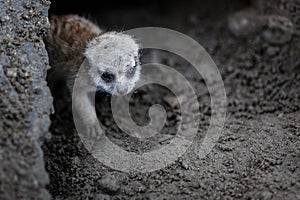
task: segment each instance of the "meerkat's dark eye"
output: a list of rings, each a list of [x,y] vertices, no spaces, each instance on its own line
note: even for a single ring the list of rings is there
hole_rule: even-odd
[[[102,80],[104,80],[106,82],[111,82],[115,80],[115,75],[112,73],[108,72],[104,72],[101,76]]]

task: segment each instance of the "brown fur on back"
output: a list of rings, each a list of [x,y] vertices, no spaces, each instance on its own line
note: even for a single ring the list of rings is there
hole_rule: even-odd
[[[46,47],[49,54],[50,63],[54,68],[56,63],[67,62],[73,61],[75,65],[80,62],[87,43],[92,39],[101,33],[101,31],[98,27],[87,20],[83,18],[76,15],[64,15],[60,16],[54,16],[50,18],[51,25],[51,29],[48,35],[45,39]]]
[[[85,50],[87,43],[95,37],[101,34],[101,30],[95,25],[86,19],[75,15],[64,15],[60,16],[52,16],[50,19],[51,27],[50,31],[47,36],[44,40],[48,54],[51,68],[48,73],[48,80],[50,87],[54,87],[62,81],[66,81],[72,83],[75,76],[83,60],[84,55],[83,54]]]
[[[101,30],[97,26],[93,24],[89,21],[84,18],[80,17],[76,15],[64,15],[60,16],[52,16],[50,20],[51,24],[51,28],[46,38],[44,38],[45,45],[48,53],[51,68],[48,72],[47,80],[51,89],[54,99],[56,99],[55,104],[55,109],[57,113],[64,109],[66,102],[70,101],[70,90],[74,82],[75,77],[82,62],[83,61],[84,53],[87,43],[95,37],[101,34]]]

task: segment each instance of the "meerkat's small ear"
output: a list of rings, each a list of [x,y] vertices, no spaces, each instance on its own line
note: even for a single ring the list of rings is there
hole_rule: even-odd
[[[142,49],[139,49],[138,51],[138,55],[136,59],[136,60],[140,66],[142,64],[141,61],[141,59],[143,55]]]
[[[89,68],[90,70],[90,63],[88,58],[84,55],[83,55],[81,64],[82,64],[84,68],[88,70]]]
[[[86,57],[83,53],[82,60],[82,64],[86,58]]]
[[[138,57],[140,58],[143,54],[142,49],[139,49],[138,52]]]

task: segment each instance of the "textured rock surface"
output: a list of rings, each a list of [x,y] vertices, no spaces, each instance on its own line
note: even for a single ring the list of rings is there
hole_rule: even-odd
[[[50,121],[49,117],[52,105],[52,97],[45,81],[46,71],[49,68],[47,56],[42,39],[43,35],[47,32],[49,25],[47,18],[48,14],[49,1],[41,0],[25,1],[27,0],[15,0],[11,1],[1,0],[0,3],[0,114],[0,199],[50,199],[50,196],[45,187],[49,182],[48,175],[45,170],[42,151],[40,147],[44,137],[48,132]]]

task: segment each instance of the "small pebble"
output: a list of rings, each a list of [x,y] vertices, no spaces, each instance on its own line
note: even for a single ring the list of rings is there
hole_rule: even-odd
[[[263,38],[269,43],[275,45],[279,45],[284,44],[288,42],[292,39],[293,31],[294,33],[294,28],[292,23],[288,18],[280,16],[274,15],[276,16],[270,15],[272,16],[266,16],[267,20],[267,27],[263,32]]]
[[[109,193],[109,194],[118,192],[118,191],[120,188],[120,184],[119,182],[114,175],[108,174],[104,176],[98,181],[98,183],[100,187],[104,192]]]
[[[189,166],[187,162],[182,160],[181,162],[180,160],[181,166],[184,168],[182,169],[188,170],[189,168]]]
[[[100,194],[102,193],[94,195],[94,198],[92,199],[97,200],[110,200],[110,196],[106,194]]]
[[[8,68],[7,71],[7,76],[10,77],[16,77],[17,75],[17,73],[16,68]]]

